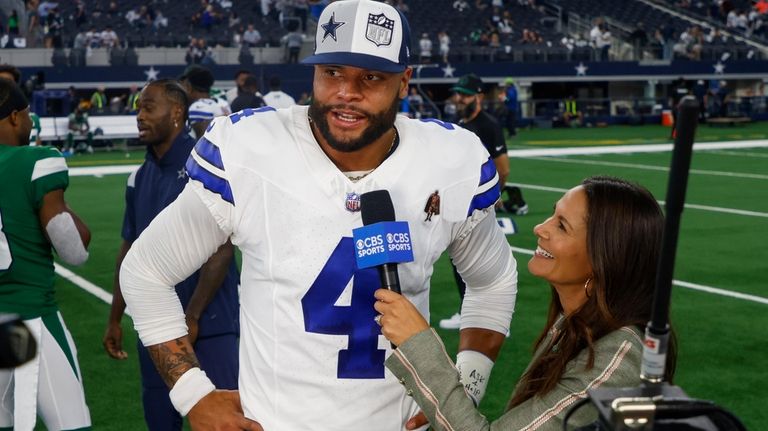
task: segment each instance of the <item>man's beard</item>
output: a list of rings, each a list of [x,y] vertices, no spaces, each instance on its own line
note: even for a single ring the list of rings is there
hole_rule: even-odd
[[[467,120],[465,119],[470,119],[474,114],[476,110],[477,106],[477,101],[473,100],[473,101],[466,105],[465,106],[461,111],[461,118]]]
[[[396,98],[389,108],[383,112],[377,114],[373,114],[356,108],[341,104],[337,105],[323,105],[314,98],[309,108],[309,116],[316,126],[318,130],[330,147],[337,151],[344,152],[354,152],[363,148],[373,143],[391,128],[393,127],[397,114],[400,101]],[[364,116],[368,119],[369,125],[363,132],[360,137],[341,140],[333,136],[328,123],[327,116],[332,109],[343,109],[351,111]]]

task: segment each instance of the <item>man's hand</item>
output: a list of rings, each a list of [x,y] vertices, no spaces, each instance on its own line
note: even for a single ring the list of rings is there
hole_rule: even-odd
[[[238,431],[242,430],[255,431],[264,431],[259,423],[249,419],[244,416],[240,400],[239,392],[235,390],[215,390],[204,397],[190,410],[187,416],[191,427],[193,431]]]
[[[103,339],[103,345],[108,355],[112,358],[122,360],[127,358],[127,353],[122,348],[122,329],[120,323],[109,322]]]
[[[417,415],[408,420],[406,424],[406,430],[415,430],[428,424],[428,421],[424,413],[420,411]]]
[[[188,328],[188,337],[191,344],[194,345],[198,336],[199,328],[198,319],[197,319],[188,315],[186,317],[186,324]]]

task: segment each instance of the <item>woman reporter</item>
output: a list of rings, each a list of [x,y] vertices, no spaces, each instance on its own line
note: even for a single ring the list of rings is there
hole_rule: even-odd
[[[515,388],[505,413],[491,424],[480,414],[464,390],[455,367],[446,354],[440,339],[414,307],[402,296],[383,289],[377,291],[375,308],[381,315],[382,333],[398,347],[385,364],[411,392],[429,419],[434,429],[493,430],[560,430],[565,413],[578,400],[585,397],[587,390],[599,387],[630,387],[640,385],[639,379],[642,351],[642,329],[650,319],[654,286],[664,221],[661,209],[651,194],[640,186],[613,177],[591,177],[567,192],[555,205],[553,215],[533,229],[537,239],[537,250],[528,264],[528,271],[550,283],[552,294],[546,326],[536,341],[533,358]],[[569,424],[581,426],[594,421],[597,413],[591,408],[583,408],[569,420]],[[674,372],[676,348],[672,338],[667,357],[666,377],[669,382]]]

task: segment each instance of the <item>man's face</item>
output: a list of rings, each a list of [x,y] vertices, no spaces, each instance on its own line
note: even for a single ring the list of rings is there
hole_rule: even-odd
[[[310,117],[322,136],[333,149],[342,152],[353,152],[373,143],[393,126],[398,109],[399,100],[407,96],[408,84],[412,71],[408,69],[402,73],[386,73],[345,66],[327,65],[317,65],[315,69],[313,89],[314,95],[309,111]]]
[[[175,106],[165,95],[163,89],[158,86],[149,85],[143,89],[138,103],[137,122],[140,142],[151,145],[156,145],[161,143],[170,137],[173,131],[173,125],[172,112]]]
[[[242,73],[238,75],[236,79],[236,84],[239,88],[243,88],[243,87],[245,84],[246,79],[248,78],[249,74],[243,73]]]
[[[474,114],[477,108],[479,102],[477,94],[470,95],[458,92],[455,92],[454,99],[457,107],[457,111],[463,119],[467,119],[471,118]]]

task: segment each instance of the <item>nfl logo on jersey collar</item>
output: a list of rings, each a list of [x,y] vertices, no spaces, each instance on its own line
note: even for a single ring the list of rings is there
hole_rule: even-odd
[[[361,200],[360,195],[354,192],[346,193],[345,206],[346,210],[352,212],[356,212],[360,211],[361,205],[360,207]]]
[[[385,3],[371,0],[339,0],[328,5],[321,14],[316,36],[314,55],[305,58],[302,63],[311,65],[324,64],[342,65],[393,73],[402,72],[408,66],[410,51],[410,30],[407,20],[397,9]]]

